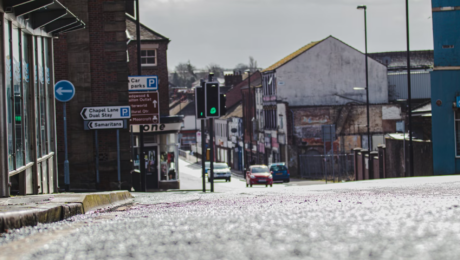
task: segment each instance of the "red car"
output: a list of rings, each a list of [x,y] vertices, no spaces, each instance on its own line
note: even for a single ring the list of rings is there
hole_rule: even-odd
[[[253,165],[249,167],[249,171],[247,171],[246,176],[246,187],[250,186],[251,187],[254,185],[265,185],[267,188],[269,184],[271,188],[273,184],[273,178],[271,173],[270,172],[268,167],[264,165]]]

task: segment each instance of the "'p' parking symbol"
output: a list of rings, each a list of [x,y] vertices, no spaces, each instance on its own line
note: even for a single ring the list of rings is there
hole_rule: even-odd
[[[121,116],[124,117],[128,117],[129,115],[129,109],[127,108],[122,108],[121,111]]]
[[[148,78],[147,81],[147,87],[150,88],[156,88],[157,84],[156,83],[156,78]]]

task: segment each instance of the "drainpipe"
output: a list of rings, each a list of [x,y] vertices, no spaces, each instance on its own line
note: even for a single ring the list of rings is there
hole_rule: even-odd
[[[243,143],[243,148],[242,146],[243,154],[243,172],[244,176],[246,172],[245,169],[245,165],[246,165],[245,161],[246,157],[245,144],[245,118],[244,120],[245,114],[245,98],[243,90],[241,88],[242,102],[242,109],[243,113],[242,122]]]

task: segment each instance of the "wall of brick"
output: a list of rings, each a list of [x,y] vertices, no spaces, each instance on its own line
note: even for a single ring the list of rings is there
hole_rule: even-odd
[[[88,190],[95,189],[96,177],[95,159],[97,155],[100,160],[100,188],[104,190],[114,189],[114,184],[117,180],[117,161],[116,130],[99,131],[99,154],[95,155],[94,131],[85,131],[80,113],[83,107],[92,106],[112,106],[128,104],[128,94],[127,85],[129,72],[126,54],[127,48],[126,44],[125,1],[113,0],[66,0],[65,5],[87,24],[87,29],[58,36],[60,37],[54,40],[55,72],[56,81],[65,79],[73,82],[76,88],[76,95],[72,101],[67,104],[68,141],[70,169],[70,187],[74,190]],[[128,130],[120,130],[121,164],[122,182],[131,183],[131,178],[129,173],[131,169],[130,156],[130,135]],[[58,102],[57,107],[59,182],[62,189],[64,183],[63,170],[64,153],[63,136],[62,103]]]
[[[391,139],[387,138],[386,141],[386,147],[385,151],[386,157],[386,178],[405,177],[405,172],[409,173],[409,141]],[[428,141],[413,141],[414,161],[414,170],[415,176],[433,176],[433,156],[432,143]],[[406,156],[404,156],[404,144],[405,146]]]

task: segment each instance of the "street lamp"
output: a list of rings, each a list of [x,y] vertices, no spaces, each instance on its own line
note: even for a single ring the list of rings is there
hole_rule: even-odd
[[[407,54],[407,69],[408,91],[408,118],[409,124],[408,122],[409,130],[409,156],[410,160],[409,165],[409,176],[415,176],[414,173],[414,159],[413,150],[412,117],[412,108],[411,85],[411,70],[410,65],[411,67],[410,56],[410,45],[409,18],[409,2],[410,1],[406,0],[406,32]]]
[[[366,97],[367,117],[367,129],[368,143],[368,147],[369,153],[371,150],[371,145],[370,130],[370,126],[369,105],[369,93],[368,72],[368,61],[367,40],[367,6],[363,5],[356,8],[359,10],[364,10],[364,15],[365,35],[365,65],[366,85]]]

